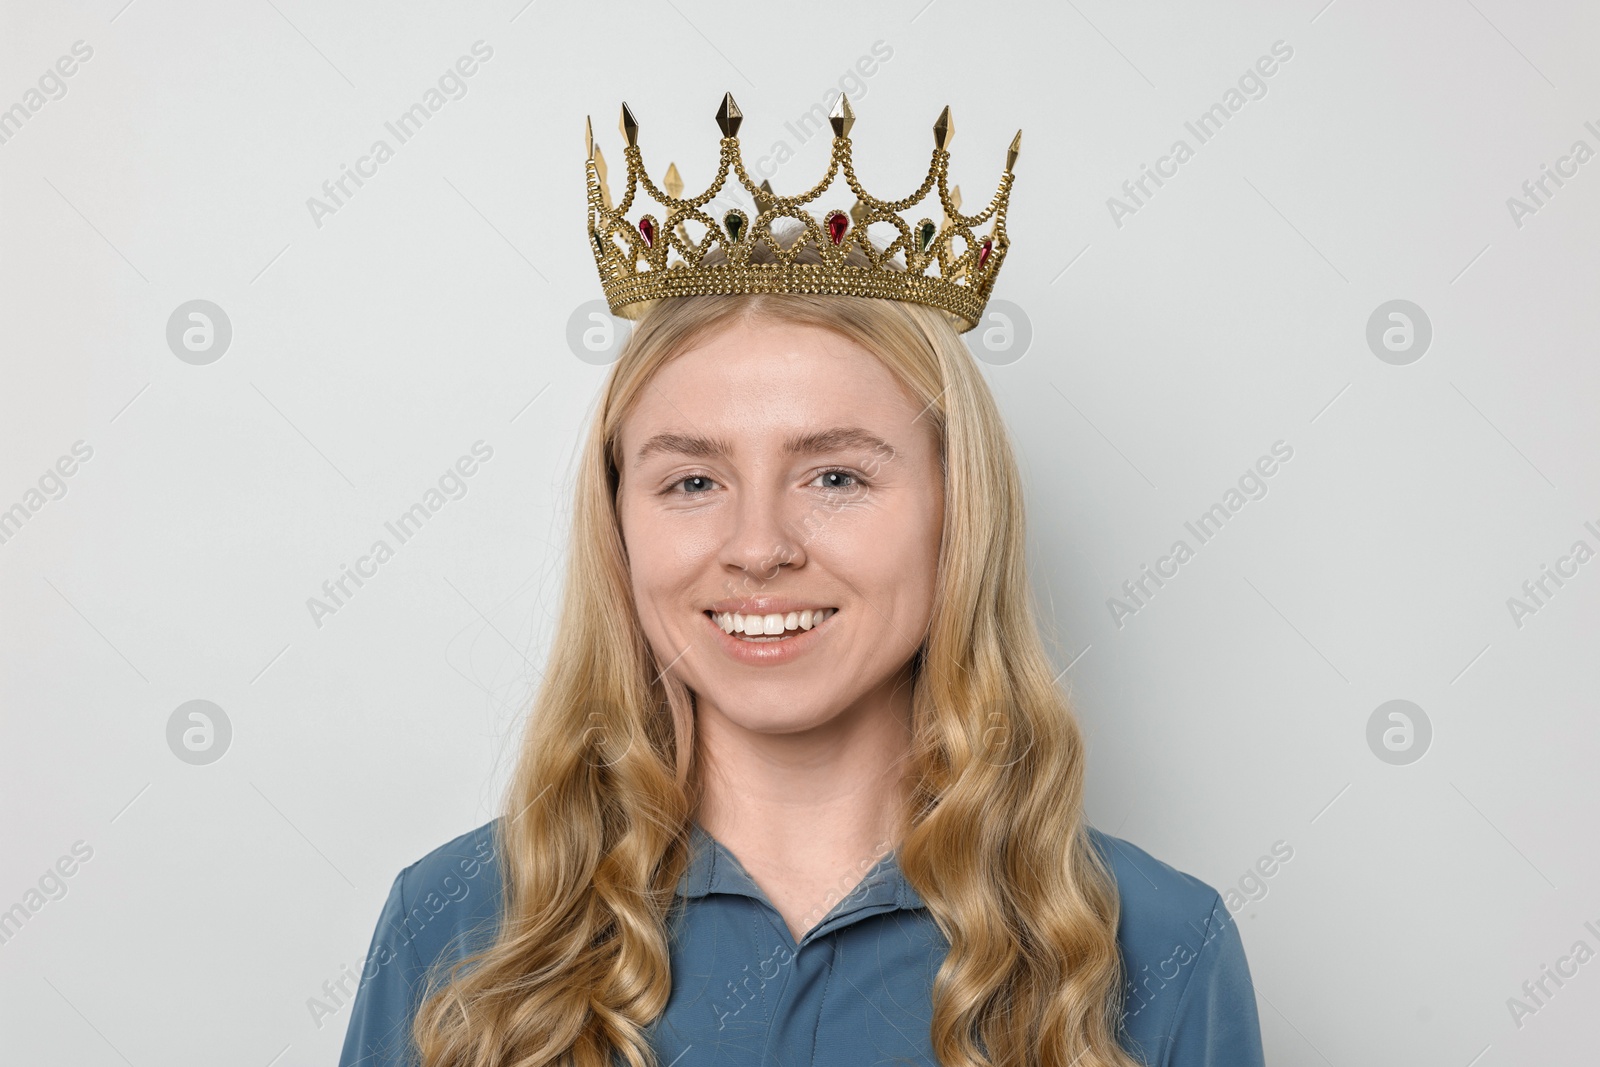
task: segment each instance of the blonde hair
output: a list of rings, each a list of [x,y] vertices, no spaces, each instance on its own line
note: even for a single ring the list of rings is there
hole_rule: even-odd
[[[905,302],[841,296],[764,295],[676,297],[648,310],[609,376],[582,452],[561,621],[497,830],[505,897],[497,937],[484,951],[432,972],[411,1032],[425,1067],[652,1067],[647,1028],[665,1010],[672,982],[667,922],[687,860],[688,832],[696,804],[693,695],[659,661],[638,628],[614,626],[616,604],[634,605],[615,507],[619,426],[654,373],[697,340],[743,315],[832,329],[876,354],[926,411],[939,435],[944,467],[945,510],[932,621],[914,668],[910,802],[896,859],[950,945],[932,990],[931,1046],[942,1067],[1138,1067],[1117,1042],[1124,977],[1116,937],[1119,905],[1114,879],[1089,838],[1083,811],[1083,739],[1045,653],[1029,594],[1020,478],[1004,426],[987,385],[952,325],[936,310]]]

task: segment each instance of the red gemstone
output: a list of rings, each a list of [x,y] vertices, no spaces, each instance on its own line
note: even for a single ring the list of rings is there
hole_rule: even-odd
[[[978,262],[978,268],[982,270],[992,251],[992,238],[985,240],[979,249]]]
[[[647,246],[653,247],[654,238],[655,234],[653,221],[648,216],[641,218],[639,225],[639,230]]]
[[[834,215],[829,218],[827,224],[832,242],[837,245],[841,243],[849,224],[849,218],[844,215]]]

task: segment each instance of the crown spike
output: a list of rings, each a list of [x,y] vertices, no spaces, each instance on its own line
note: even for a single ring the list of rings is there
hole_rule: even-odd
[[[623,101],[619,124],[628,147],[637,147],[638,124],[636,119],[627,104]]]
[[[595,158],[595,149],[594,136],[592,126],[592,117],[586,115],[586,158],[591,159]]]
[[[724,137],[736,137],[742,120],[742,114],[730,92],[726,92],[716,115],[716,119]]]
[[[953,120],[951,116],[950,108],[947,104],[941,112],[933,127],[936,149],[947,151],[953,136]]]
[[[1006,157],[1006,171],[1012,171],[1020,151],[1021,130],[1019,129],[1013,139],[1008,149]]]
[[[683,182],[674,162],[670,163],[663,179],[663,187],[670,197],[675,199],[679,198],[683,188]]]
[[[602,205],[609,211],[612,207],[612,201],[607,182],[607,166],[601,149],[594,141],[592,127],[592,121],[586,118],[586,138],[590,161],[593,165],[598,179]]]
[[[845,93],[841,91],[834,107],[830,113],[829,120],[836,137],[848,137],[855,121],[855,114]]]

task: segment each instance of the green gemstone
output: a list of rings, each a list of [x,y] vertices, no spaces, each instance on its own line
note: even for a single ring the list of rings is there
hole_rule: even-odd
[[[924,221],[919,228],[919,238],[920,250],[925,253],[929,250],[934,240],[936,233],[936,226],[930,221]]]
[[[740,215],[729,212],[724,219],[724,223],[732,241],[737,244],[745,221]]]
[[[596,231],[591,229],[590,233],[598,253],[603,259],[606,254],[604,243]]]

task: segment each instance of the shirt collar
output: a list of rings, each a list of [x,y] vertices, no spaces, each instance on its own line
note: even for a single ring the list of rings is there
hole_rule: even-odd
[[[691,900],[714,894],[740,895],[766,902],[768,898],[731,852],[695,822],[690,823],[689,863],[677,887],[678,895]],[[921,909],[927,905],[905,877],[898,865],[896,853],[892,851],[885,854],[835,906],[830,915],[848,913],[864,907],[890,905],[898,909]]]

